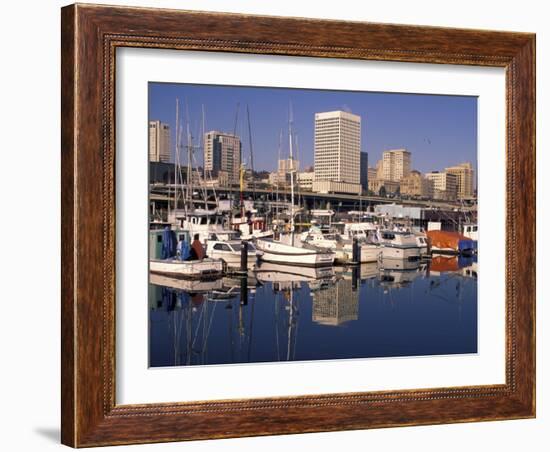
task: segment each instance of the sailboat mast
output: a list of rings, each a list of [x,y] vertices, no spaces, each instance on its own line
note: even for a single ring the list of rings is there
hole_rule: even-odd
[[[292,120],[293,122],[292,113],[292,106],[290,106],[289,111],[289,153],[290,167],[291,189],[291,220],[290,227],[291,231],[292,245],[294,241],[294,167],[293,150],[292,127]]]
[[[278,156],[277,164],[276,197],[276,216],[278,221],[280,218],[280,200],[279,191],[281,182],[280,179],[280,166],[279,166],[281,159],[281,152],[283,140],[283,129],[281,128],[279,137]],[[285,177],[286,179],[286,174]]]
[[[253,150],[252,135],[250,118],[249,107],[247,103],[247,110],[248,130],[249,140],[250,162],[250,166],[252,177],[252,184],[253,198],[254,200],[256,196],[255,189],[254,166]]]
[[[179,168],[178,169],[179,157],[179,145],[180,147],[179,140],[179,98],[176,98],[176,126],[175,130],[176,138],[175,150],[174,161],[174,219],[177,213],[177,176]]]
[[[192,139],[190,131],[189,120],[189,112],[187,102],[186,105],[186,117],[187,139],[187,157],[188,161],[187,172],[188,200],[190,204],[190,210],[193,210],[193,201],[192,203],[193,195],[192,172]]]

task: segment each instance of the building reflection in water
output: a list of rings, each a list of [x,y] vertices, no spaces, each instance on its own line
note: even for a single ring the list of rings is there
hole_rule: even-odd
[[[332,326],[339,326],[347,322],[358,319],[359,301],[359,290],[354,290],[351,277],[347,278],[342,277],[331,286],[311,292],[312,302],[312,320],[318,324]]]

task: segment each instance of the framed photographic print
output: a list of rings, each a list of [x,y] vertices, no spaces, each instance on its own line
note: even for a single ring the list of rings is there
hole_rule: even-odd
[[[77,447],[535,417],[535,37],[531,34],[76,4],[62,8],[62,443]]]

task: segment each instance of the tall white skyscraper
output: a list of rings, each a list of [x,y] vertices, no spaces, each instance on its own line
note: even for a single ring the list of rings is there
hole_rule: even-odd
[[[388,150],[383,152],[382,164],[381,169],[382,175],[382,179],[392,181],[398,182],[403,178],[408,176],[411,171],[411,153],[405,149],[398,149],[394,150]]]
[[[170,152],[171,137],[170,136],[170,129],[169,125],[156,120],[152,121],[149,121],[149,161],[154,162],[169,162],[171,153]]]
[[[316,182],[327,181],[344,182],[350,184],[360,184],[361,152],[361,118],[357,115],[342,111],[315,113],[315,143],[314,170]]]
[[[234,184],[239,183],[239,174],[241,162],[241,141],[239,136],[216,131],[210,131],[205,134],[204,147],[204,168],[206,172],[210,172],[215,177],[220,171],[227,172],[229,183]]]

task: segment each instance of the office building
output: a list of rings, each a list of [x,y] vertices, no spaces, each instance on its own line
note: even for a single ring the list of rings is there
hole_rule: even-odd
[[[378,179],[377,173],[377,169],[375,168],[369,167],[368,170],[368,177],[367,186],[369,182]]]
[[[225,171],[228,176],[228,180],[230,185],[239,183],[239,176],[241,161],[241,154],[242,150],[240,138],[236,135],[215,131],[210,131],[205,134],[204,141],[204,168],[205,174],[216,178],[219,171]]]
[[[170,161],[171,152],[170,151],[171,145],[170,126],[157,120],[149,121],[149,162],[162,162],[166,163]]]
[[[432,181],[433,185],[433,197],[434,199],[450,201],[456,201],[457,197],[457,176],[453,173],[443,172],[434,171],[426,174],[426,178]]]
[[[360,190],[361,150],[361,118],[354,114],[342,111],[315,113],[315,122],[314,171],[315,175],[314,192],[316,182],[334,182],[343,183],[340,187],[346,190],[350,189],[355,193]],[[323,184],[329,186],[333,184]]]
[[[381,166],[381,179],[400,182],[402,178],[408,176],[411,170],[411,153],[405,149],[397,149],[395,150],[390,150],[384,151]]]
[[[384,196],[388,194],[397,194],[400,190],[400,183],[395,181],[378,179],[371,179],[368,183],[368,189],[373,192],[377,196]]]
[[[428,179],[419,172],[415,170],[412,170],[409,175],[401,179],[400,186],[400,194],[413,197],[428,198],[433,198],[433,180]]]
[[[474,172],[472,164],[468,162],[466,162],[444,169],[448,173],[455,174],[457,178],[457,198],[462,200],[474,198]]]
[[[312,191],[313,187],[314,180],[315,180],[313,171],[309,172],[298,172],[297,175],[297,184],[299,189],[305,191]]]

